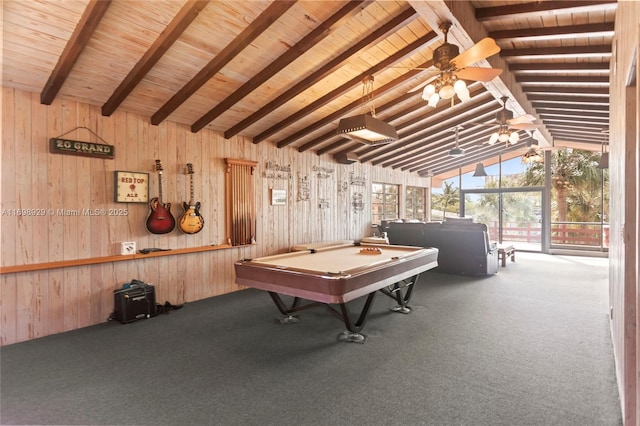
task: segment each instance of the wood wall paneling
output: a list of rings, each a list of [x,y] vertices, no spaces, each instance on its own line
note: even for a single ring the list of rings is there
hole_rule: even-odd
[[[271,143],[254,144],[244,137],[236,136],[227,141],[220,133],[205,129],[194,135],[187,126],[168,121],[154,127],[144,117],[118,110],[108,117],[101,116],[100,107],[57,99],[49,106],[40,104],[38,94],[3,87],[2,132],[2,209],[43,209],[45,216],[30,217],[7,214],[1,217],[2,267],[119,256],[121,241],[135,241],[138,249],[156,247],[177,250],[225,244],[225,158],[240,158],[259,162],[254,174],[256,208],[255,245],[119,261],[0,274],[1,344],[5,345],[104,322],[113,310],[113,291],[134,278],[155,284],[158,302],[183,303],[227,293],[241,289],[235,282],[233,263],[238,260],[287,251],[295,244],[340,239],[358,239],[371,234],[369,196],[371,180],[407,185],[428,186],[427,179],[365,164],[336,164],[330,156],[319,156],[312,152],[300,153],[292,148],[279,149]],[[114,198],[114,170],[147,172],[150,176],[150,199],[158,193],[158,177],[153,168],[155,158],[161,159],[164,167],[163,201],[172,203],[171,211],[177,219],[182,212],[181,203],[189,200],[189,180],[185,173],[186,162],[194,163],[194,196],[201,203],[205,226],[201,232],[187,236],[178,230],[162,235],[149,234],[144,226],[150,207],[145,203],[115,203]],[[69,139],[110,144],[116,148],[114,160],[48,153],[48,139],[66,133]],[[308,176],[311,193],[308,201],[297,201],[298,175]],[[338,192],[338,182],[350,180],[350,173],[366,177],[366,187],[349,186],[345,193]],[[265,167],[267,162],[290,167],[291,173],[283,178],[270,178]],[[271,206],[269,196],[272,188],[287,190],[287,205]],[[352,198],[355,192],[363,194],[365,209],[360,212],[353,211]],[[103,209],[108,213],[99,216],[83,214],[84,209]],[[319,170],[331,170],[328,177],[318,178]],[[328,201],[326,208],[320,208],[319,197]],[[124,209],[127,215],[109,214]]]

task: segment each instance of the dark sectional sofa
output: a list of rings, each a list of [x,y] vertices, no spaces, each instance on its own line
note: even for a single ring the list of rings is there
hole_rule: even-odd
[[[437,222],[390,222],[383,225],[390,244],[426,247],[434,247],[439,249],[438,266],[435,270],[441,272],[471,275],[490,275],[498,272],[498,251],[496,243],[490,243],[486,224],[474,223],[464,220],[457,221]]]

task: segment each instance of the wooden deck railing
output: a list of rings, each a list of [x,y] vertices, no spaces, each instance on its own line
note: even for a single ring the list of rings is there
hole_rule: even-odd
[[[551,245],[558,245],[582,246],[595,247],[609,247],[609,229],[608,225],[603,226],[598,223],[553,223],[551,227]],[[506,241],[540,244],[542,232],[539,222],[533,222],[528,224],[518,226],[508,224],[503,227],[503,240]],[[497,224],[487,224],[491,238],[497,240],[498,232]]]

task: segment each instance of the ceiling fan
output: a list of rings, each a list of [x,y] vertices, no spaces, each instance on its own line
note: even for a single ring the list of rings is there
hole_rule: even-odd
[[[459,47],[447,41],[448,32],[452,25],[451,21],[445,21],[439,27],[444,35],[444,43],[433,51],[433,68],[438,70],[438,73],[426,81],[409,91],[414,92],[425,86],[422,97],[427,100],[430,106],[435,107],[440,99],[451,99],[455,94],[463,101],[468,100],[470,96],[464,80],[487,82],[493,79],[502,73],[501,69],[493,68],[473,67],[469,66],[499,52],[500,48],[493,38],[486,37],[467,50],[461,53]]]
[[[501,98],[503,106],[497,113],[494,121],[487,123],[471,123],[475,125],[495,127],[493,126],[499,126],[497,130],[490,137],[488,144],[493,145],[497,142],[503,142],[507,145],[517,143],[519,139],[519,130],[531,131],[540,127],[541,123],[533,123],[537,119],[528,113],[514,118],[512,111],[506,108],[506,104],[509,98],[505,96]]]

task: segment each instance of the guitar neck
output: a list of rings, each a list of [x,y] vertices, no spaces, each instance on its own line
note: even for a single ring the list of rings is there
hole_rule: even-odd
[[[158,198],[160,203],[162,204],[163,202],[163,194],[162,187],[163,189],[162,178],[162,171],[160,171],[158,172],[159,180],[159,196]]]
[[[194,185],[193,174],[190,174],[190,198],[189,205],[191,205],[191,206],[195,204],[194,193]]]

